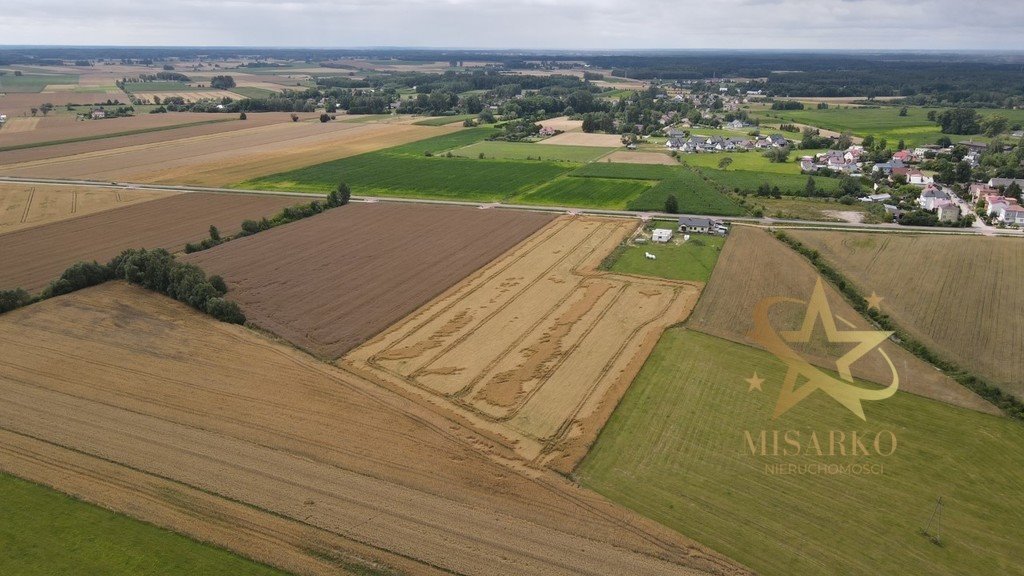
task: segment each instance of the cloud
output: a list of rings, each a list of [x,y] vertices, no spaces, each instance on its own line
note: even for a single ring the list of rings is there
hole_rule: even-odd
[[[785,0],[637,0],[628,3],[617,0],[345,0],[228,0],[220,2],[169,0],[158,2],[40,0],[8,4],[0,24],[0,37],[5,44],[194,45],[298,46],[321,47],[400,46],[483,48],[590,49],[742,49],[747,48],[848,49],[1023,49],[1019,31],[1024,25],[1024,12],[1012,2],[974,1],[968,11],[961,0],[820,0],[816,2]]]

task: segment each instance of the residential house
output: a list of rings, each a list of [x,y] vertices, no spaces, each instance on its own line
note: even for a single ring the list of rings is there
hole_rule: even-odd
[[[961,214],[959,205],[951,200],[944,200],[936,202],[936,213],[940,222],[955,222],[959,219]]]
[[[991,195],[1000,195],[1000,191],[998,189],[983,183],[975,183],[970,185],[969,192],[973,202],[977,203],[985,197]]]
[[[951,200],[950,195],[939,187],[932,185],[927,185],[917,200],[918,204],[925,210],[935,210],[936,206],[939,201],[947,201]]]
[[[96,109],[91,111],[90,116],[93,119],[102,119],[106,117],[105,110],[101,109]]]
[[[710,234],[716,222],[709,218],[691,217],[684,216],[679,218],[678,225],[678,231],[685,233],[697,233]]]
[[[881,202],[883,203],[888,201],[892,198],[890,194],[886,193],[879,194],[875,194],[869,195],[865,197],[859,198],[863,202]]]
[[[728,128],[738,130],[744,128],[745,124],[741,120],[737,119],[727,124]]]
[[[668,243],[672,238],[674,232],[670,229],[654,229],[652,232],[652,241],[659,243]]]
[[[888,162],[874,164],[872,171],[877,172],[881,171],[884,175],[891,175],[896,168],[905,168],[905,164],[901,161],[895,160],[891,160]]]
[[[776,133],[768,136],[772,146],[779,148],[787,146],[789,144],[785,137],[780,134]]]
[[[553,136],[557,133],[556,129],[550,126],[543,126],[538,133],[539,136]]]
[[[686,138],[686,131],[678,129],[673,127],[665,128],[665,135],[670,138]]]
[[[996,188],[1001,188],[1005,189],[1007,187],[1012,183],[1016,182],[1018,186],[1024,189],[1024,179],[1002,178],[993,178],[988,181],[988,186]]]
[[[892,159],[897,160],[904,163],[907,163],[913,160],[913,153],[909,150],[901,150],[896,152],[892,155]]]
[[[933,176],[928,176],[919,170],[915,169],[911,169],[907,171],[906,177],[909,184],[918,185],[925,185],[932,184],[934,180]]]
[[[1009,224],[1024,224],[1024,207],[1021,207],[1015,198],[1009,198],[998,195],[990,195],[985,198],[986,212],[989,216],[993,216],[1001,222]]]

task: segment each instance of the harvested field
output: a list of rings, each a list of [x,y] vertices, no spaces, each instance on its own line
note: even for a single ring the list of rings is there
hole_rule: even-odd
[[[136,116],[83,121],[71,115],[54,116],[43,118],[19,118],[18,120],[37,120],[37,127],[29,132],[16,133],[7,131],[7,126],[0,132],[3,136],[0,148],[4,148],[49,142],[56,142],[93,136],[99,136],[167,126],[190,124],[216,119],[235,120],[239,117],[235,114],[183,113],[147,114]],[[251,114],[249,122],[259,122],[264,115]],[[269,114],[268,119],[273,116],[276,121],[283,122],[288,118]],[[0,163],[7,164],[12,162],[5,153]]]
[[[3,244],[3,260],[0,264],[0,289],[23,288],[31,292],[37,291],[59,276],[67,267],[78,261],[106,261],[128,248],[165,248],[172,252],[181,250],[186,243],[207,237],[209,225],[216,225],[224,236],[237,232],[243,220],[268,216],[298,202],[295,198],[263,195],[208,194],[187,193],[144,202],[61,221],[44,224],[3,234],[0,238]]]
[[[5,145],[10,135],[35,131],[42,119],[38,117],[29,117],[27,118],[11,118],[2,125],[0,135],[3,136],[3,141]]]
[[[533,464],[569,472],[583,456],[666,326],[682,321],[692,309],[701,284],[676,281],[619,276],[594,269],[636,226],[636,222],[613,219],[562,217],[512,251],[378,337],[345,356],[339,364],[384,385],[422,399],[470,423]]]
[[[754,308],[765,297],[782,296],[807,301],[818,276],[816,270],[801,256],[763,230],[744,226],[734,226],[708,284],[687,323],[690,328],[746,345],[758,347],[748,334],[753,328]],[[992,414],[1001,414],[995,407],[892,342],[886,341],[880,347],[890,357],[900,377],[899,389],[952,404]],[[852,376],[876,383],[887,384],[891,381],[891,371],[878,354],[871,354],[852,365]],[[871,326],[829,285],[825,285],[826,293],[834,314],[865,330]],[[834,371],[836,350],[827,343],[819,340],[811,342],[803,351],[808,362]],[[797,326],[804,313],[801,306],[776,308],[772,321],[775,326]]]
[[[794,229],[791,235],[820,253],[828,263],[837,268],[867,296],[873,291],[884,297],[881,307],[898,325],[941,356],[973,371],[1020,399],[1024,399],[1024,356],[1018,352],[1024,349],[1024,296],[1020,283],[1024,275],[1024,245],[1019,240],[1006,238],[963,237],[799,231]]]
[[[0,318],[0,398],[0,470],[56,487],[81,498],[300,574],[377,573],[392,569],[411,574],[746,574],[750,572],[669,530],[575,486],[550,471],[523,471],[502,462],[513,456],[508,450],[414,403],[242,327],[220,323],[170,299],[121,283],[112,282],[17,310]]]
[[[615,163],[644,164],[667,165],[675,166],[679,164],[677,160],[666,154],[651,152],[623,151],[616,151],[600,159],[604,161]]]
[[[0,183],[0,234],[124,206],[173,195],[171,191],[117,190],[79,186],[61,186]]]
[[[147,143],[110,148],[108,143],[93,151],[62,157],[22,162],[0,167],[0,174],[33,177],[77,178],[112,181],[223,186],[249,179],[417,140],[444,133],[451,128],[387,124],[364,124],[301,122],[285,122],[224,132],[218,131],[220,125],[185,128],[210,133],[189,137],[185,131],[169,141],[166,133],[131,136]]]
[[[465,207],[375,203],[349,205],[324,214],[188,256],[183,260],[202,266],[208,273],[222,275],[230,287],[230,298],[238,302],[251,322],[321,357],[336,358],[396,322],[551,221],[552,215],[523,211],[485,210]]]
[[[623,146],[622,141],[620,136],[615,134],[605,134],[574,132],[567,132],[539,141],[538,144],[551,145],[562,145],[583,146],[606,147],[616,148]]]
[[[582,120],[572,120],[565,116],[558,117],[544,120],[537,122],[543,127],[562,131],[564,132],[577,131],[581,130],[583,124]]]
[[[134,97],[151,102],[155,102],[154,96],[162,99],[170,97],[180,97],[189,102],[208,99],[222,100],[224,98],[238,99],[245,96],[226,90],[168,90],[170,91],[148,92],[133,92]]]
[[[90,104],[106,102],[108,100],[118,100],[122,103],[129,103],[129,97],[122,91],[108,91],[106,92],[91,92],[87,93],[67,92],[45,93],[40,92],[32,93],[12,93],[0,94],[0,107],[10,118],[23,115],[28,117],[31,108],[36,107],[48,102],[60,107],[70,103],[75,104]]]

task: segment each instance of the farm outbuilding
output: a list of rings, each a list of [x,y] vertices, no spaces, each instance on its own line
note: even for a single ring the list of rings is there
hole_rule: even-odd
[[[660,243],[668,243],[672,238],[674,232],[670,229],[654,229],[652,233],[652,241]]]

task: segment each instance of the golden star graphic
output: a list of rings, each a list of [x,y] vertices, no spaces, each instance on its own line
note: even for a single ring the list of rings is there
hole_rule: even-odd
[[[884,298],[878,295],[873,291],[870,297],[866,299],[868,310],[873,308],[880,311],[880,303]]]
[[[899,387],[899,378],[894,365],[883,350],[876,348],[893,333],[884,331],[870,331],[856,330],[852,324],[834,316],[829,306],[822,280],[818,278],[811,296],[807,302],[787,297],[768,297],[755,306],[755,327],[751,334],[753,339],[786,364],[788,368],[772,418],[778,417],[817,390],[822,390],[860,418],[865,418],[861,402],[865,400],[881,400],[892,396]],[[829,343],[854,343],[854,348],[837,360],[836,365],[840,378],[834,377],[812,365],[797,352],[790,347],[790,343],[808,343],[819,322]],[[894,375],[891,384],[880,390],[858,387],[855,383],[850,370],[852,364],[869,352],[876,349]],[[770,326],[769,310],[780,302],[806,305],[806,313],[799,330],[777,332]],[[839,331],[836,324],[837,319],[851,329]],[[806,381],[802,387],[796,387],[800,380]]]
[[[759,391],[763,391],[761,387],[765,379],[759,377],[755,371],[752,377],[744,380],[749,384],[748,392],[756,390]]]
[[[853,382],[850,367],[853,363],[885,341],[894,332],[888,331],[880,331],[838,330],[829,306],[821,279],[819,278],[808,304],[807,311],[800,329],[796,331],[783,331],[779,334],[785,341],[793,343],[806,343],[810,341],[816,323],[819,319],[829,343],[856,343],[855,347],[836,361],[837,370],[843,380]]]

